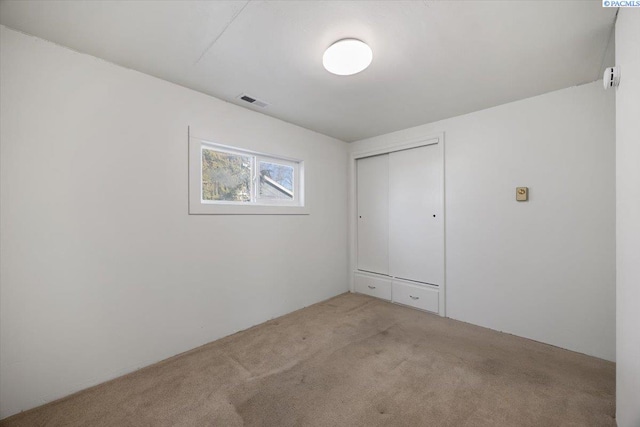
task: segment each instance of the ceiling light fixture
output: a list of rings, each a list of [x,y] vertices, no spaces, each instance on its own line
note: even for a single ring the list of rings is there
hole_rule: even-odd
[[[342,39],[331,45],[325,52],[323,56],[323,64],[326,70],[334,74],[343,76],[356,74],[362,71],[368,67],[372,61],[373,56],[371,48],[362,41],[355,39]]]

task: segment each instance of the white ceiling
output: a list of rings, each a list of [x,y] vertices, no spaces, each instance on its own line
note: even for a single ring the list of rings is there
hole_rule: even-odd
[[[601,73],[616,10],[602,7],[600,1],[297,1],[4,1],[0,2],[0,23],[5,25],[148,74],[245,106],[236,96],[244,92],[271,104],[265,109],[248,107],[348,142],[446,118],[602,78]],[[344,77],[332,75],[322,68],[322,54],[333,41],[349,37],[359,38],[371,46],[375,55],[371,66],[360,74]]]

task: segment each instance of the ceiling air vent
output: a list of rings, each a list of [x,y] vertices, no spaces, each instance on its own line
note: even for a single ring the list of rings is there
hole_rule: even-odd
[[[269,105],[269,104],[254,97],[246,94],[241,94],[236,98],[240,100],[261,108],[264,108]]]

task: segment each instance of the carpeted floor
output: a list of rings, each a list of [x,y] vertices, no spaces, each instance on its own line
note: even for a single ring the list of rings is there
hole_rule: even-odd
[[[66,398],[4,420],[2,426],[364,426],[615,426],[614,414],[615,364],[524,339],[403,307],[360,295],[345,294],[263,324]]]

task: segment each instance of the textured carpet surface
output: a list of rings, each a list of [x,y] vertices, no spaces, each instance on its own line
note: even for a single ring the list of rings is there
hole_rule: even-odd
[[[254,327],[104,384],[4,420],[3,426],[411,426],[614,426],[615,364],[521,338],[425,313],[360,295],[346,294]]]

